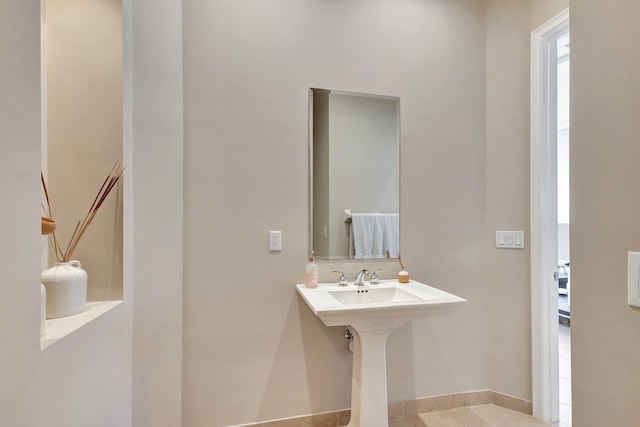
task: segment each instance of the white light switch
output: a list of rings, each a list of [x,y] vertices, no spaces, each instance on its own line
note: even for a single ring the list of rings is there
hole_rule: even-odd
[[[282,249],[282,232],[280,231],[270,231],[269,234],[269,250],[272,251],[281,251]]]
[[[628,304],[636,307],[640,307],[640,252],[628,252]]]
[[[513,248],[520,249],[524,248],[524,231],[496,231],[496,248]]]

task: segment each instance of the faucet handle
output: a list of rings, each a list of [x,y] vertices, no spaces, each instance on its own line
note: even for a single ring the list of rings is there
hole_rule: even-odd
[[[378,272],[382,271],[386,271],[385,267],[377,269],[372,273],[370,281],[371,284],[379,284],[380,280],[379,275],[378,277]]]
[[[341,286],[347,286],[348,284],[347,278],[346,277],[342,271],[333,270],[331,273],[340,275],[338,285]]]

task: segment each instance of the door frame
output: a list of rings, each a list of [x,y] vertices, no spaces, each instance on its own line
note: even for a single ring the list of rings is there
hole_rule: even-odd
[[[530,201],[531,255],[532,380],[532,397],[533,415],[544,423],[557,422],[559,418],[558,304],[557,289],[557,146],[557,102],[553,101],[557,96],[557,49],[555,41],[569,31],[569,9],[566,9],[543,25],[532,32],[531,39],[531,164]]]

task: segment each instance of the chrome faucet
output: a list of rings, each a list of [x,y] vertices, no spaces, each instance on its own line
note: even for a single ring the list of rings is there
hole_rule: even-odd
[[[368,270],[364,269],[357,274],[354,283],[355,286],[363,286],[364,284],[364,278],[371,273]]]

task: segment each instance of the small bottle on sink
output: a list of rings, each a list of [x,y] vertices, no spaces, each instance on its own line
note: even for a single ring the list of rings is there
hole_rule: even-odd
[[[311,255],[305,269],[305,286],[308,288],[316,288],[318,284],[318,280],[319,270],[318,265],[315,261],[315,252],[311,250]]]

